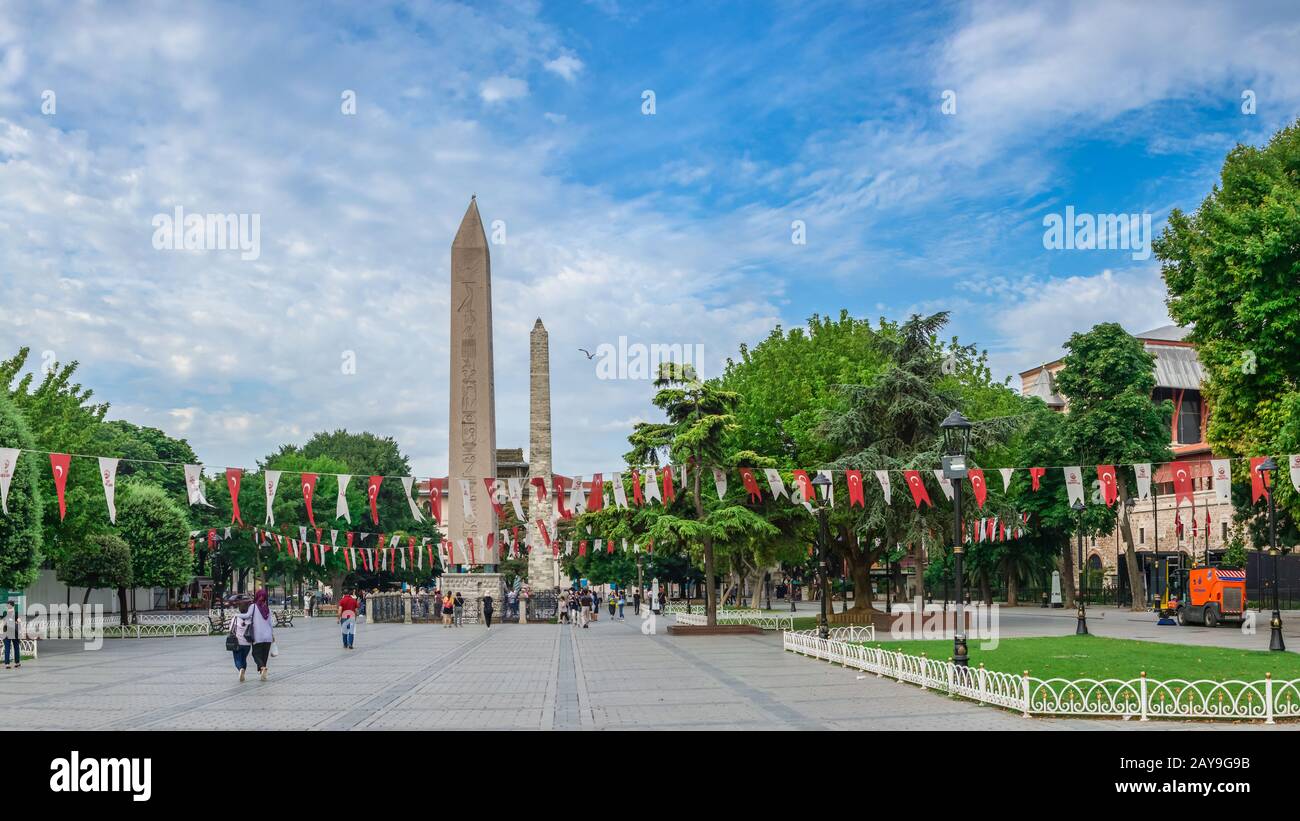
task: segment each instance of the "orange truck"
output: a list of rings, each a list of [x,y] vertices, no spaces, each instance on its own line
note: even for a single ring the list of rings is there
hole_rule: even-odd
[[[1198,624],[1213,627],[1226,621],[1242,622],[1246,604],[1246,575],[1244,570],[1233,570],[1214,567],[1198,567],[1183,570],[1185,598],[1177,603],[1176,611],[1179,625]]]

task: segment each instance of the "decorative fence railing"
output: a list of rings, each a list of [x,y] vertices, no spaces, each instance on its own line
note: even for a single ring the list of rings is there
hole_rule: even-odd
[[[687,602],[672,602],[665,604],[664,613],[669,615],[684,614],[702,614],[706,612],[705,602],[701,601],[696,601],[689,604],[689,612]],[[729,608],[723,607],[718,610],[719,616],[723,613],[737,614],[762,615],[762,610],[751,608]]]
[[[744,625],[755,626],[765,630],[792,630],[794,618],[790,616],[776,615],[765,615],[757,611],[718,611],[716,623],[720,625]],[[677,613],[675,617],[676,623],[683,625],[702,626],[707,625],[707,615],[703,613]]]
[[[969,667],[960,667],[948,661],[864,646],[856,635],[820,639],[815,631],[786,631],[783,637],[783,649],[858,670],[1021,712],[1023,716],[1039,715],[1138,718],[1261,720],[1271,725],[1276,719],[1300,717],[1300,680],[1273,680],[1270,674],[1260,681],[1223,681],[1176,679],[1160,681],[1147,678],[1144,672],[1138,679],[1044,679]]]

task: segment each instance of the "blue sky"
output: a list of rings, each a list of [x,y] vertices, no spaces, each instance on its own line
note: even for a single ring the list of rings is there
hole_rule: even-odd
[[[1167,322],[1157,263],[1122,250],[1045,250],[1043,220],[1050,213],[1147,213],[1157,233],[1172,207],[1194,208],[1212,187],[1224,154],[1239,142],[1259,144],[1300,113],[1300,13],[1293,4],[1145,3],[645,3],[642,2],[193,3],[4,4],[0,19],[0,353],[28,344],[37,355],[82,363],[81,378],[122,417],[186,437],[209,465],[242,465],[316,430],[346,427],[396,436],[422,475],[446,472],[448,269],[449,242],[472,193],[487,222],[503,221],[506,242],[492,246],[499,446],[527,446],[527,332],[539,315],[551,331],[556,470],[580,474],[614,467],[632,422],[650,415],[648,382],[603,380],[577,348],[629,341],[704,345],[710,374],[740,345],[823,312],[902,318],[914,311],[952,310],[952,332],[987,349],[1002,376],[1056,357],[1067,334],[1112,319],[1137,332]],[[230,252],[155,250],[151,220],[180,206],[189,212],[259,214],[262,241],[255,261]],[[356,115],[341,113],[341,94],[356,92]],[[805,224],[807,244],[791,243],[793,221]],[[641,113],[645,90],[655,92],[654,115]],[[1254,92],[1256,113],[1242,113],[1244,91]],[[945,91],[955,94],[955,114],[940,110]],[[55,111],[42,112],[43,92],[54,91]]]

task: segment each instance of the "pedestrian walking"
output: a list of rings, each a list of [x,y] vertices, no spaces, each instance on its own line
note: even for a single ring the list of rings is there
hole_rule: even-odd
[[[624,609],[626,605],[626,595],[624,591],[619,591],[617,603],[618,617],[621,621],[625,618],[624,613]]]
[[[14,667],[21,668],[21,643],[22,625],[16,607],[16,603],[11,600],[6,603],[4,616],[3,631],[4,661],[5,669],[10,669],[11,647],[14,659]]]
[[[268,593],[264,587],[256,592],[253,605],[250,609],[252,626],[252,655],[262,681],[267,680],[269,672],[269,661],[274,641],[273,624],[268,601]]]
[[[239,604],[239,612],[232,617],[230,631],[226,643],[227,649],[232,652],[234,665],[238,672],[239,682],[245,681],[247,661],[252,645],[252,625],[249,602],[244,601]]]
[[[509,618],[518,619],[519,595],[518,591],[512,589],[507,592],[507,601],[508,607],[507,614]]]
[[[579,600],[581,611],[581,622],[584,629],[589,628],[589,623],[592,619],[593,599],[591,592],[588,590],[584,590]]]
[[[481,609],[486,627],[490,629],[493,612],[493,601],[491,595],[487,594],[482,597],[481,604]]]
[[[463,626],[464,599],[461,592],[457,591],[454,596],[454,625],[457,627]]]
[[[589,593],[591,597],[591,605],[590,620],[594,622],[598,620],[600,603],[600,596],[599,592],[589,588]]]
[[[633,592],[633,599],[634,615],[639,616],[642,597],[642,593],[640,587]]]
[[[616,595],[611,593],[608,598],[607,602],[609,614],[611,619],[616,615],[617,601]]]
[[[356,617],[360,602],[348,591],[339,602],[339,608],[338,623],[341,629],[341,634],[344,650],[353,650],[355,635]]]

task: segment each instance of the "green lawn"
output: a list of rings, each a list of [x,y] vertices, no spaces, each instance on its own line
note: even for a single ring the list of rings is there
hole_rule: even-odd
[[[1275,679],[1300,679],[1300,655],[1292,653],[1275,653],[1264,650],[1252,651],[1085,636],[1070,636],[1003,639],[993,650],[980,649],[980,641],[972,641],[969,646],[971,667],[983,663],[987,669],[1017,674],[1025,672],[1037,678],[1136,679],[1144,670],[1151,679],[1256,680],[1271,672]],[[913,641],[871,642],[869,646],[943,659],[950,658],[952,651],[952,640],[917,640]],[[1261,643],[1268,638],[1266,634],[1260,634]]]

